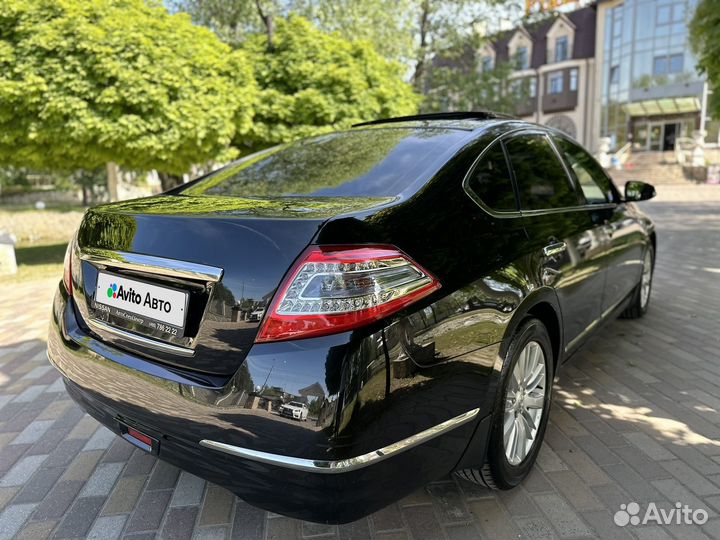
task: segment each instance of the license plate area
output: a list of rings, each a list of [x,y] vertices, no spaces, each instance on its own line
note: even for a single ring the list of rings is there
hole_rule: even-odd
[[[187,317],[189,293],[183,290],[147,282],[141,279],[104,271],[98,271],[94,293],[90,305],[92,309],[92,317],[113,326],[167,341],[172,341],[185,336],[185,328]]]

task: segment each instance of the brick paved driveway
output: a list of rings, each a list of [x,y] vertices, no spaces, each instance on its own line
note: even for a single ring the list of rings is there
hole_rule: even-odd
[[[305,523],[257,510],[217,487],[160,462],[113,436],[72,403],[45,357],[46,318],[54,281],[0,289],[0,537],[37,538],[279,538],[439,539],[484,538],[720,538],[720,292],[720,202],[701,202],[708,197],[688,186],[681,187],[687,202],[651,201],[647,206],[659,226],[659,255],[651,311],[643,321],[615,321],[605,328],[574,360],[561,377],[544,446],[533,474],[518,490],[496,494],[448,477],[357,523],[339,527]],[[707,510],[711,518],[703,527],[615,526],[612,519],[620,504],[635,501],[670,508],[676,501]]]

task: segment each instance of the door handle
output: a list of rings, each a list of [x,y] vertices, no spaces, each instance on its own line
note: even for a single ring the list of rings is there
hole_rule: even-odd
[[[565,242],[560,241],[560,242],[551,243],[543,248],[543,255],[547,257],[552,257],[560,254],[566,251],[567,247]]]

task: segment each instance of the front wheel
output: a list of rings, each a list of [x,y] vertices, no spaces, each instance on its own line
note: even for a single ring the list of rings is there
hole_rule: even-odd
[[[495,405],[486,460],[482,468],[458,471],[458,476],[493,489],[510,489],[516,486],[526,477],[535,461],[543,439],[548,419],[554,371],[552,348],[546,328],[539,319],[528,319],[520,327],[511,341],[502,373],[502,387]]]

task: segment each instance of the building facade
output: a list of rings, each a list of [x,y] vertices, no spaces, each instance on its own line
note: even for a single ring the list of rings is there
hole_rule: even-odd
[[[481,69],[489,69],[501,62],[512,62],[515,66],[511,84],[525,97],[518,105],[516,113],[522,119],[559,128],[585,145],[594,139],[594,124],[595,116],[592,111],[597,86],[595,81],[596,73],[594,54],[595,46],[596,8],[592,5],[567,13],[557,13],[538,21],[495,36],[481,51]]]
[[[609,137],[611,149],[618,149],[629,143],[634,151],[666,151],[675,149],[676,138],[691,137],[694,131],[706,127],[716,132],[715,126],[701,126],[701,111],[705,107],[707,87],[705,78],[697,73],[696,64],[689,42],[689,24],[698,0],[601,0],[597,6],[596,58],[597,70],[594,109],[598,137]],[[590,147],[597,148],[599,139],[590,141]]]

